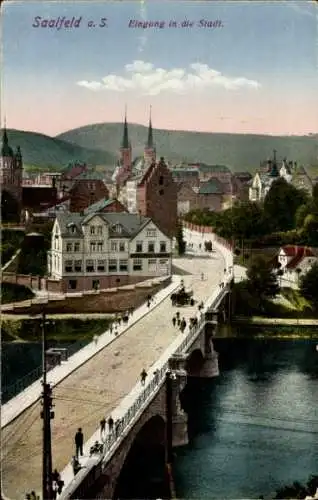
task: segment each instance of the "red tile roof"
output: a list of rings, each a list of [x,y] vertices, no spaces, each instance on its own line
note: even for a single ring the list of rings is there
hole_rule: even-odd
[[[292,258],[285,268],[290,269],[295,269],[298,264],[306,257],[312,257],[315,255],[314,254],[310,248],[301,246],[299,247],[294,247],[296,251],[296,252],[292,257]],[[284,249],[285,251],[285,246]]]

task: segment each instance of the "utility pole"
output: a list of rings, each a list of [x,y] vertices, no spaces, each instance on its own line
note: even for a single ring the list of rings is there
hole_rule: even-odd
[[[52,486],[53,488],[52,473],[52,457],[51,434],[51,421],[54,417],[54,412],[50,410],[53,408],[52,399],[52,388],[47,382],[46,349],[47,351],[46,332],[46,320],[45,313],[43,310],[41,323],[42,335],[42,369],[43,379],[42,383],[43,387],[42,398],[42,406],[41,417],[43,420],[43,440],[42,473],[42,500],[53,500],[53,493]]]

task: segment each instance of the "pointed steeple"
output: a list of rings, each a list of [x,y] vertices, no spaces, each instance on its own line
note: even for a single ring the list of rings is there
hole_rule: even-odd
[[[130,147],[130,145],[128,135],[127,115],[127,108],[125,105],[125,116],[123,134],[123,138],[121,147],[124,149],[129,149]]]
[[[154,147],[153,138],[152,122],[151,119],[151,105],[150,107],[149,122],[148,131],[148,135],[146,147],[149,148],[149,149]]]
[[[6,118],[5,120],[3,132],[2,146],[1,151],[1,155],[2,157],[9,156],[13,156],[13,151],[11,147],[9,145],[6,127]]]

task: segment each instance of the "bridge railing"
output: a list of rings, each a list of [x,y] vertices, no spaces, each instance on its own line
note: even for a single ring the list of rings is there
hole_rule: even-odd
[[[181,333],[152,367],[155,374],[151,380],[146,385],[142,390],[139,382],[127,396],[126,396],[114,413],[114,417],[119,417],[119,422],[116,430],[116,423],[111,432],[108,432],[104,440],[101,461],[104,465],[110,460],[116,450],[120,445],[123,439],[129,432],[131,428],[158,392],[165,380],[166,374],[169,367],[169,360],[175,354],[180,354],[186,351],[195,340],[200,333],[202,326],[205,322],[205,312],[211,308],[217,306],[228,291],[229,285],[232,279],[232,273],[227,273],[224,282],[224,286],[217,289],[206,302],[203,311],[197,314],[197,325],[188,329],[187,334]],[[85,479],[81,476],[77,480],[76,475],[69,483],[59,497],[59,500],[65,500],[70,498],[78,489]],[[96,456],[90,459],[85,465],[87,472],[85,477],[89,476],[90,471],[96,464]],[[95,441],[99,439],[99,432],[98,430],[86,445],[90,447]]]

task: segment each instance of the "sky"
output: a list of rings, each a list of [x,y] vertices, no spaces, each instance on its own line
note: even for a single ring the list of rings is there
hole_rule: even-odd
[[[34,131],[53,136],[71,129],[95,123],[122,122],[126,105],[128,122],[147,125],[151,105],[153,128],[196,131],[284,135],[318,133],[318,2],[268,1],[231,2],[175,0],[49,2],[43,1],[5,2],[2,7],[1,124],[11,128]]]

